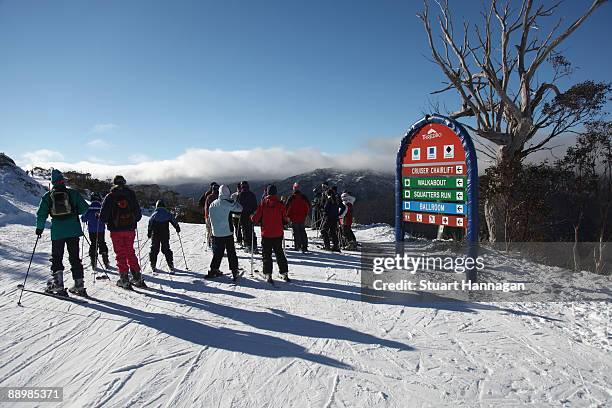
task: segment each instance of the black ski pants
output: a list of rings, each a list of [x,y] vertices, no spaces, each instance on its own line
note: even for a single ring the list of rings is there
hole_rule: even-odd
[[[262,237],[262,249],[263,271],[264,275],[271,275],[273,269],[272,252],[274,252],[279,269],[279,273],[284,274],[288,274],[288,263],[283,248],[283,237],[271,238]]]
[[[213,237],[212,249],[213,251],[213,257],[210,266],[210,270],[217,270],[220,268],[221,262],[225,253],[227,252],[228,261],[231,272],[232,271],[238,270],[238,260],[235,248],[233,235],[222,237]]]
[[[73,279],[83,279],[83,266],[79,255],[79,237],[71,237],[62,239],[52,240],[51,273],[64,270],[63,260],[65,247],[67,248],[69,256],[69,261]]]
[[[151,239],[150,256],[150,261],[152,266],[156,266],[157,262],[157,258],[161,247],[161,251],[164,255],[166,259],[168,266],[174,267],[173,257],[173,253],[170,248],[169,237],[165,238],[157,237],[154,234]]]

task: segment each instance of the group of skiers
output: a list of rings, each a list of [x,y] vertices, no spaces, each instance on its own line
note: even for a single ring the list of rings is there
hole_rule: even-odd
[[[298,183],[294,183],[292,195],[285,200],[278,197],[276,185],[268,185],[259,204],[247,181],[241,181],[233,195],[228,186],[213,182],[198,202],[203,208],[207,231],[206,245],[212,249],[213,255],[206,279],[213,279],[221,275],[220,267],[223,256],[227,256],[233,280],[237,280],[240,273],[234,240],[253,256],[258,250],[254,224],[261,224],[261,238],[263,274],[267,282],[272,282],[273,252],[282,278],[289,282],[287,259],[284,250],[284,229],[290,222],[294,239],[294,250],[308,253],[308,238],[306,232],[306,222],[309,212],[313,210],[313,227],[321,229],[325,249],[339,252],[338,226],[340,225],[347,249],[355,249],[357,244],[352,229],[352,206],[355,199],[348,191],[339,196],[336,189],[323,182],[321,193],[312,204],[301,191]],[[83,233],[79,219],[87,225],[90,246],[89,255],[94,271],[101,255],[105,269],[110,267],[104,231],[109,230],[119,274],[117,285],[123,288],[146,287],[134,246],[137,235],[137,223],[143,218],[135,192],[127,186],[125,178],[120,175],[115,176],[109,193],[103,199],[99,193],[91,193],[89,206],[79,192],[67,187],[62,173],[55,168],[51,175],[52,189],[43,195],[37,214],[36,235],[41,238],[47,218],[51,216],[51,278],[47,283],[47,292],[61,296],[67,296],[63,277],[64,267],[63,262],[64,250],[67,249],[74,285],[67,291],[82,296],[87,296],[83,276],[83,267],[79,252],[79,240]],[[180,234],[179,222],[159,199],[148,223],[148,237],[151,241],[149,257],[152,272],[156,272],[158,255],[161,249],[172,274],[174,270],[173,252],[170,247],[170,224]]]

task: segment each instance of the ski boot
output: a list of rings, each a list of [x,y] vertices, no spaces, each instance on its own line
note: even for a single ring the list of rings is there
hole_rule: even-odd
[[[266,274],[264,275],[266,279],[267,284],[268,283],[273,284],[272,274]]]
[[[151,271],[154,273],[158,272],[157,271],[156,264],[157,263],[151,262],[150,267],[151,267]]]
[[[341,253],[341,251],[339,247],[335,246],[336,247],[331,248],[331,252],[334,252]]]
[[[131,290],[132,286],[129,280],[129,277],[127,272],[120,272],[120,278],[117,282],[117,286],[118,286],[125,289]]]
[[[52,273],[52,277],[47,283],[47,287],[44,292],[59,296],[69,296],[64,286],[63,281],[63,271],[61,270]]]
[[[291,281],[288,275],[288,271],[287,273],[280,273],[281,279],[285,282],[289,282],[287,283],[291,282]]]
[[[172,275],[175,273],[175,269],[173,263],[168,263],[169,270],[169,274]]]
[[[240,271],[237,269],[231,271],[232,273],[232,280],[235,284],[238,280],[240,275]]]
[[[144,281],[144,279],[141,273],[131,270],[132,275],[132,279],[130,283],[134,286],[140,288],[147,288],[147,286]]]
[[[79,296],[85,297],[89,297],[84,286],[84,280],[82,279],[75,279],[74,284],[75,285],[68,289],[69,292]]]

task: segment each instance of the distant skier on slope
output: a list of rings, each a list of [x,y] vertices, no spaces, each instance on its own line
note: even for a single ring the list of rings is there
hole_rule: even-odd
[[[64,288],[63,269],[64,246],[68,251],[74,285],[69,291],[78,295],[88,296],[84,285],[84,278],[82,261],[79,256],[79,239],[83,234],[78,215],[84,214],[88,209],[88,204],[77,191],[66,187],[63,175],[59,170],[53,169],[51,175],[52,189],[44,194],[41,199],[37,213],[36,235],[40,237],[43,232],[47,218],[51,215],[51,271],[52,277],[47,284],[47,292],[63,296],[68,296]]]
[[[287,216],[291,222],[293,232],[294,244],[294,250],[300,250],[304,253],[306,253],[308,249],[308,239],[305,228],[305,220],[310,209],[310,203],[307,197],[302,193],[301,193],[299,184],[297,182],[293,184],[293,192],[287,201],[286,209],[287,213]]]
[[[242,207],[242,211],[240,221],[242,231],[242,235],[245,249],[249,252],[253,251],[255,254],[259,253],[258,248],[256,235],[251,217],[257,209],[257,199],[255,193],[250,190],[249,182],[243,180],[240,184],[241,188],[238,197],[238,201]]]
[[[174,227],[177,233],[180,233],[180,226],[173,214],[168,211],[163,200],[156,201],[156,209],[150,217],[148,225],[148,236],[151,240],[150,254],[149,254],[151,269],[155,273],[157,269],[157,257],[160,251],[164,254],[165,258],[171,273],[174,272],[173,252],[170,247],[169,238],[170,240],[169,227],[170,223]]]
[[[238,259],[235,250],[233,234],[230,227],[229,217],[231,212],[238,213],[242,212],[242,207],[238,202],[230,200],[230,189],[226,185],[222,185],[219,190],[219,196],[210,205],[208,210],[213,236],[212,241],[213,257],[210,264],[210,269],[205,278],[210,279],[223,275],[219,270],[224,253],[227,253],[228,261],[234,282],[238,279],[239,273]]]
[[[102,199],[99,193],[95,192],[91,194],[90,200],[91,202],[89,208],[86,213],[81,216],[81,220],[87,224],[90,242],[89,253],[92,269],[96,269],[98,260],[97,251],[102,257],[104,267],[108,269],[110,265],[108,254],[108,248],[105,239],[106,224],[99,219]]]
[[[272,272],[273,268],[272,257],[272,252],[274,252],[281,276],[286,281],[290,281],[288,274],[288,263],[283,248],[284,223],[288,221],[285,207],[280,201],[277,195],[277,189],[275,185],[269,185],[267,189],[265,198],[258,207],[256,213],[251,217],[254,223],[261,223],[262,245],[263,273],[267,281],[272,283]]]
[[[135,253],[134,246],[138,221],[142,218],[141,210],[134,191],[127,187],[125,177],[118,175],[113,178],[113,186],[103,202],[100,214],[100,220],[106,223],[111,236],[120,278],[117,282],[118,286],[127,289],[131,289],[132,285],[139,287],[147,287],[142,276],[138,258]],[[132,274],[132,281],[128,280],[130,270]]]
[[[356,199],[349,191],[344,191],[341,196],[341,199],[344,205],[344,210],[340,216],[340,222],[342,230],[343,235],[346,240],[347,244],[344,249],[351,250],[355,250],[357,247],[357,243],[356,238],[352,230],[353,214],[353,206]]]

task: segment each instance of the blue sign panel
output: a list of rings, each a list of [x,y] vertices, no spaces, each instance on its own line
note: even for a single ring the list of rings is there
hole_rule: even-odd
[[[418,212],[439,213],[458,215],[466,215],[466,209],[464,204],[437,202],[408,201],[403,201],[403,211],[414,211]]]

